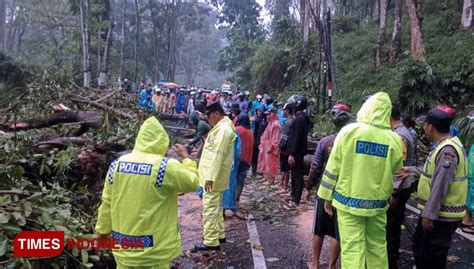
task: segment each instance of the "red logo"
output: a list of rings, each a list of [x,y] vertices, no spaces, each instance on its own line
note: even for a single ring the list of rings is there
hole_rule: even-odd
[[[64,231],[22,231],[15,237],[14,242],[14,257],[54,257],[59,255],[62,251],[64,247]]]

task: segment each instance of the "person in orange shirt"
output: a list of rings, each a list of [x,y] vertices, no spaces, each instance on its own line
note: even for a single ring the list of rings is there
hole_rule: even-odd
[[[160,106],[163,99],[163,96],[161,94],[161,89],[157,87],[156,86],[154,95],[152,96],[152,100],[155,104],[155,111],[158,112],[160,111]]]

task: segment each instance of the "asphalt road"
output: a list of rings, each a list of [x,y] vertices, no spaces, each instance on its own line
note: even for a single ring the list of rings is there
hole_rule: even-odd
[[[187,194],[180,197],[179,220],[183,246],[183,256],[174,263],[174,268],[306,268],[307,264],[311,258],[311,241],[314,211],[313,202],[301,206],[298,210],[290,211],[283,210],[283,206],[288,196],[278,194],[272,189],[253,178],[249,178],[243,194],[240,209],[247,215],[252,215],[252,220],[241,220],[234,217],[225,221],[227,243],[223,245],[221,252],[199,253],[192,253],[191,250],[194,244],[202,241],[201,202],[195,194]],[[474,268],[474,241],[456,233],[453,240],[448,259],[448,268]],[[406,216],[406,221],[402,235],[401,257],[399,263],[399,268],[413,268],[413,255],[411,251],[411,239],[417,219],[417,214],[407,209]],[[327,268],[329,250],[328,239],[324,242],[321,258],[321,268]],[[255,246],[253,237],[249,233],[249,223],[253,223],[256,228],[257,236],[261,246]]]

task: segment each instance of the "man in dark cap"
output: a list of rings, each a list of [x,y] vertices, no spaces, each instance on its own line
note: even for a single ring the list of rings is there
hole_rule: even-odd
[[[225,115],[224,111],[217,98],[215,99],[208,99],[206,110],[208,121],[213,127],[209,132],[204,145],[198,168],[200,185],[204,190],[203,199],[203,243],[195,245],[195,251],[220,250],[220,243],[225,242],[225,234],[222,202],[223,192],[228,188],[228,181],[232,167],[234,155],[235,129],[233,124],[229,118]]]
[[[351,106],[341,103],[334,105],[331,111],[332,121],[335,127],[336,133],[327,136],[321,139],[312,158],[309,178],[307,182],[303,197],[307,200],[312,188],[319,188],[325,165],[332,150],[337,133],[344,126],[355,121],[354,117],[351,113]],[[336,268],[336,264],[340,253],[339,234],[337,224],[337,214],[335,210],[332,217],[324,211],[324,199],[318,198],[315,206],[313,238],[312,239],[312,260],[307,267],[312,268],[319,268],[319,263],[323,242],[326,235],[333,238],[330,244],[329,268]]]
[[[465,151],[460,140],[449,134],[453,117],[448,109],[437,107],[429,111],[426,116],[420,117],[420,120],[424,121],[424,130],[428,139],[436,145],[429,155],[421,173],[416,200],[421,213],[413,238],[413,249],[416,267],[420,269],[427,268],[446,268],[446,261],[448,252],[453,235],[466,212],[467,180],[467,163]],[[405,166],[398,178],[406,177],[412,170]]]

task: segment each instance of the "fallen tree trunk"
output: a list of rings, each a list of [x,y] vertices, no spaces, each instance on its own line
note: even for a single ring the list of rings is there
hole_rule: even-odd
[[[14,122],[15,123],[0,124],[0,130],[6,132],[11,132],[23,130],[35,129],[39,129],[53,126],[58,124],[65,123],[80,123],[82,128],[81,134],[85,132],[84,129],[87,131],[90,128],[97,129],[102,126],[102,121],[101,117],[94,112],[72,111],[60,111],[51,115],[47,117],[39,118],[35,118],[27,120]],[[78,136],[79,134],[75,134]]]
[[[188,122],[189,120],[189,118],[187,114],[166,114],[158,113],[157,116],[160,120],[164,120],[179,121],[183,121]]]
[[[73,144],[79,146],[83,146],[88,143],[90,142],[90,140],[86,138],[80,137],[57,137],[55,138],[50,139],[43,141],[41,141],[36,144],[36,146],[43,149],[58,148],[62,148],[66,147],[70,144]]]
[[[178,136],[181,136],[185,138],[189,137],[193,137],[195,134],[195,130],[193,129],[178,127],[166,125],[163,125],[164,128],[170,133],[174,134]]]
[[[131,119],[135,118],[131,115],[115,109],[106,105],[101,104],[97,102],[89,100],[77,95],[71,94],[70,96],[70,100],[77,102],[89,104],[97,108],[99,108],[107,111],[111,111],[121,116]]]
[[[0,195],[29,195],[29,193],[24,191],[13,189],[9,190],[0,190]]]
[[[113,91],[108,94],[104,95],[104,96],[99,98],[96,100],[93,101],[99,103],[101,102],[108,99],[109,98],[115,95],[120,91],[117,90],[115,90]]]
[[[187,128],[177,127],[168,125],[164,125],[162,126],[166,129],[170,129],[180,131],[193,133],[196,131],[193,129]]]

